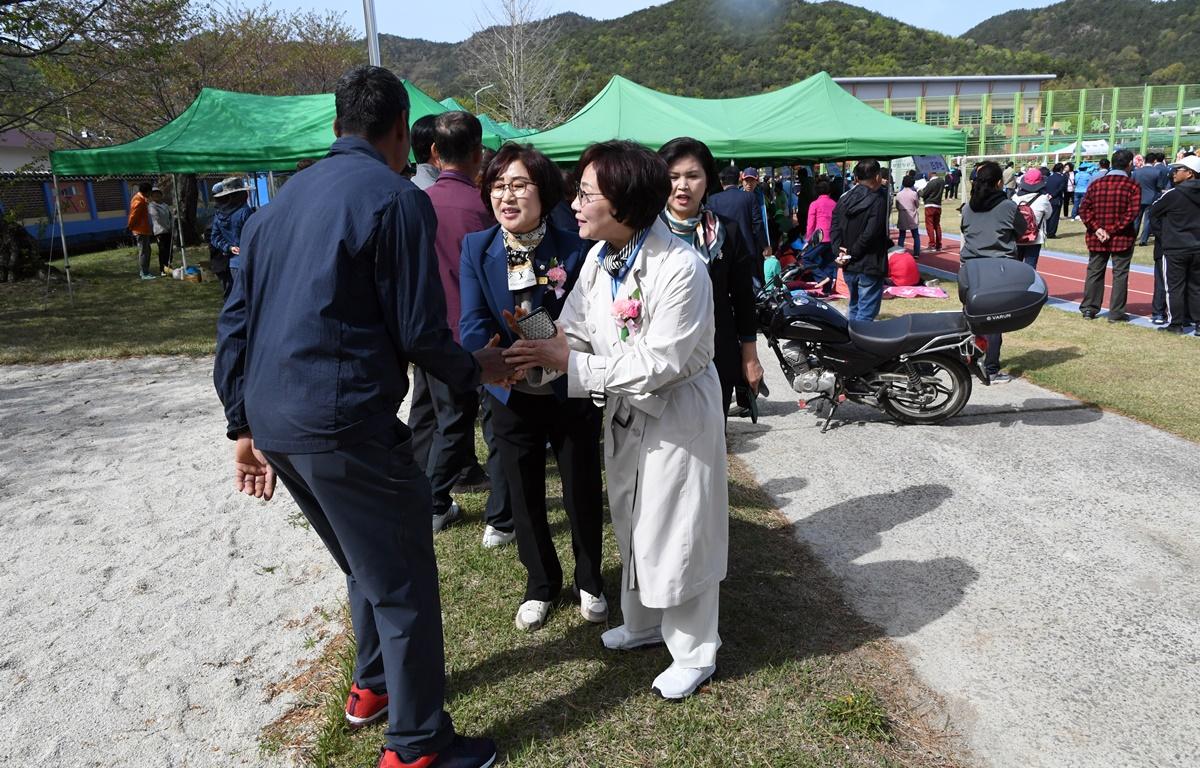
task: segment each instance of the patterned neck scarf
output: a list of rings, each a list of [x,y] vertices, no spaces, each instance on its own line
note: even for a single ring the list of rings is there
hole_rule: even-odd
[[[638,246],[642,241],[649,227],[635,233],[626,245],[617,252],[607,248],[603,262],[603,268],[612,278],[617,279],[621,276],[629,259],[636,253]]]
[[[703,207],[697,216],[681,220],[674,217],[667,208],[660,216],[668,225],[674,235],[698,250],[706,264],[720,259],[725,238],[725,230],[716,215]]]
[[[521,264],[531,260],[530,254],[538,248],[547,231],[547,224],[544,218],[536,229],[526,233],[513,233],[501,227],[504,239],[504,243],[509,265]]]

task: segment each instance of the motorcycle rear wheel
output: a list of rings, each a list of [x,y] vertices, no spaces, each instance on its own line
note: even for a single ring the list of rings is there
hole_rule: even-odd
[[[899,422],[910,424],[938,424],[958,414],[969,400],[972,389],[971,375],[966,366],[956,358],[933,354],[910,358],[909,363],[916,369],[922,384],[920,392],[915,393],[903,386],[891,385],[879,396],[880,404],[884,411]],[[908,367],[903,363],[897,361],[887,365],[884,370],[891,374],[908,375]],[[925,397],[930,397],[929,402],[918,402]]]

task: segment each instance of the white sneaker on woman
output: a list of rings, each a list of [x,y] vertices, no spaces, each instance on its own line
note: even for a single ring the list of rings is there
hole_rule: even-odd
[[[489,549],[503,546],[515,540],[515,531],[502,531],[489,524],[485,528],[482,540],[482,546]]]
[[[662,644],[664,640],[661,631],[661,627],[655,627],[635,632],[628,630],[624,624],[604,632],[601,636],[602,643],[606,648],[614,650],[631,650],[643,647]]]
[[[681,667],[673,663],[656,678],[652,685],[652,690],[664,698],[672,700],[681,700],[694,694],[700,687],[711,679],[716,669],[715,665],[697,668]]]
[[[603,623],[607,621],[608,615],[608,605],[604,594],[593,595],[585,590],[579,589],[580,603],[580,613],[586,620],[592,623]]]
[[[516,615],[515,624],[518,629],[533,631],[542,627],[547,619],[552,604],[547,601],[529,600],[522,603]]]

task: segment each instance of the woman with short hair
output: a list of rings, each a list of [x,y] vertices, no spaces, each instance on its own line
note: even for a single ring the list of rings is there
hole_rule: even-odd
[[[508,389],[488,385],[485,398],[504,476],[508,478],[519,557],[527,572],[527,586],[515,619],[516,627],[532,632],[544,624],[562,586],[563,574],[546,515],[546,445],[553,447],[563,486],[563,502],[570,524],[575,565],[573,583],[583,617],[590,622],[605,622],[609,613],[601,576],[603,512],[599,441],[601,412],[587,399],[568,399],[566,381],[549,382],[540,372],[534,371]],[[517,339],[517,319],[543,309],[556,318],[575,285],[586,252],[578,235],[552,225],[548,217],[563,197],[561,173],[547,157],[530,146],[505,144],[482,173],[481,196],[499,223],[485,231],[469,234],[463,239],[460,272],[462,346],[470,351],[484,347],[496,333],[508,344]],[[513,534],[498,532],[509,540]]]
[[[535,367],[565,371],[570,396],[605,401],[604,446],[610,511],[622,561],[621,602],[624,623],[601,636],[606,648],[624,650],[665,642],[674,662],[653,681],[653,689],[667,699],[682,699],[694,693],[716,670],[719,585],[726,575],[728,542],[728,491],[720,381],[713,363],[714,323],[711,281],[698,251],[675,236],[659,218],[671,189],[666,164],[656,154],[632,142],[611,141],[590,146],[581,159],[579,193],[573,205],[583,238],[600,241],[591,250],[558,320],[563,333],[546,341],[518,341],[505,355],[520,371]]]
[[[733,222],[707,209],[706,205],[708,194],[721,191],[715,160],[705,143],[689,137],[680,137],[665,144],[657,151],[668,167],[668,175],[672,186],[661,218],[675,236],[695,248],[704,262],[713,284],[715,347],[714,361],[721,384],[723,412],[727,414],[735,386],[749,386],[753,394],[757,392],[764,373],[757,351],[757,319],[753,277],[756,271],[748,245],[743,243]]]

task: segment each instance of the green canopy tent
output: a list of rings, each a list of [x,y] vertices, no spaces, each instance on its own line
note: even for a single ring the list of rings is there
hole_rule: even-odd
[[[294,170],[299,160],[324,156],[335,138],[332,127],[335,114],[334,94],[267,96],[205,88],[183,113],[153,133],[124,144],[92,149],[52,151],[50,159],[57,189],[57,175],[97,176],[110,175],[269,172]],[[410,100],[410,120],[447,111],[445,107],[408,81],[403,81]],[[485,130],[484,143],[497,148],[505,138]],[[66,241],[59,216],[59,226],[65,258]],[[186,267],[186,251],[181,248],[181,252]],[[69,284],[69,260],[65,264]],[[176,211],[180,205],[176,194]]]
[[[908,155],[965,154],[965,133],[909,122],[883,114],[846,92],[824,71],[788,87],[760,95],[726,99],[701,99],[663,94],[617,75],[573,117],[560,126],[523,138],[557,162],[575,162],[590,143],[616,138],[629,139],[655,149],[675,137],[688,136],[704,141],[718,158],[770,161],[808,160],[812,161],[870,157],[885,159]]]
[[[291,171],[299,160],[324,156],[334,139],[332,127],[335,111],[333,94],[290,96],[265,96],[205,88],[182,114],[155,132],[125,144],[93,149],[56,151],[51,153],[52,172],[62,175],[87,175]],[[410,120],[447,111],[441,104],[406,80],[411,107]],[[502,136],[485,131],[484,143],[499,146]]]
[[[508,122],[498,122],[486,114],[481,113],[476,116],[481,122],[486,135],[489,131],[506,140],[516,139],[536,132],[536,129],[523,129],[517,128]],[[439,102],[450,111],[469,111],[451,96]]]

